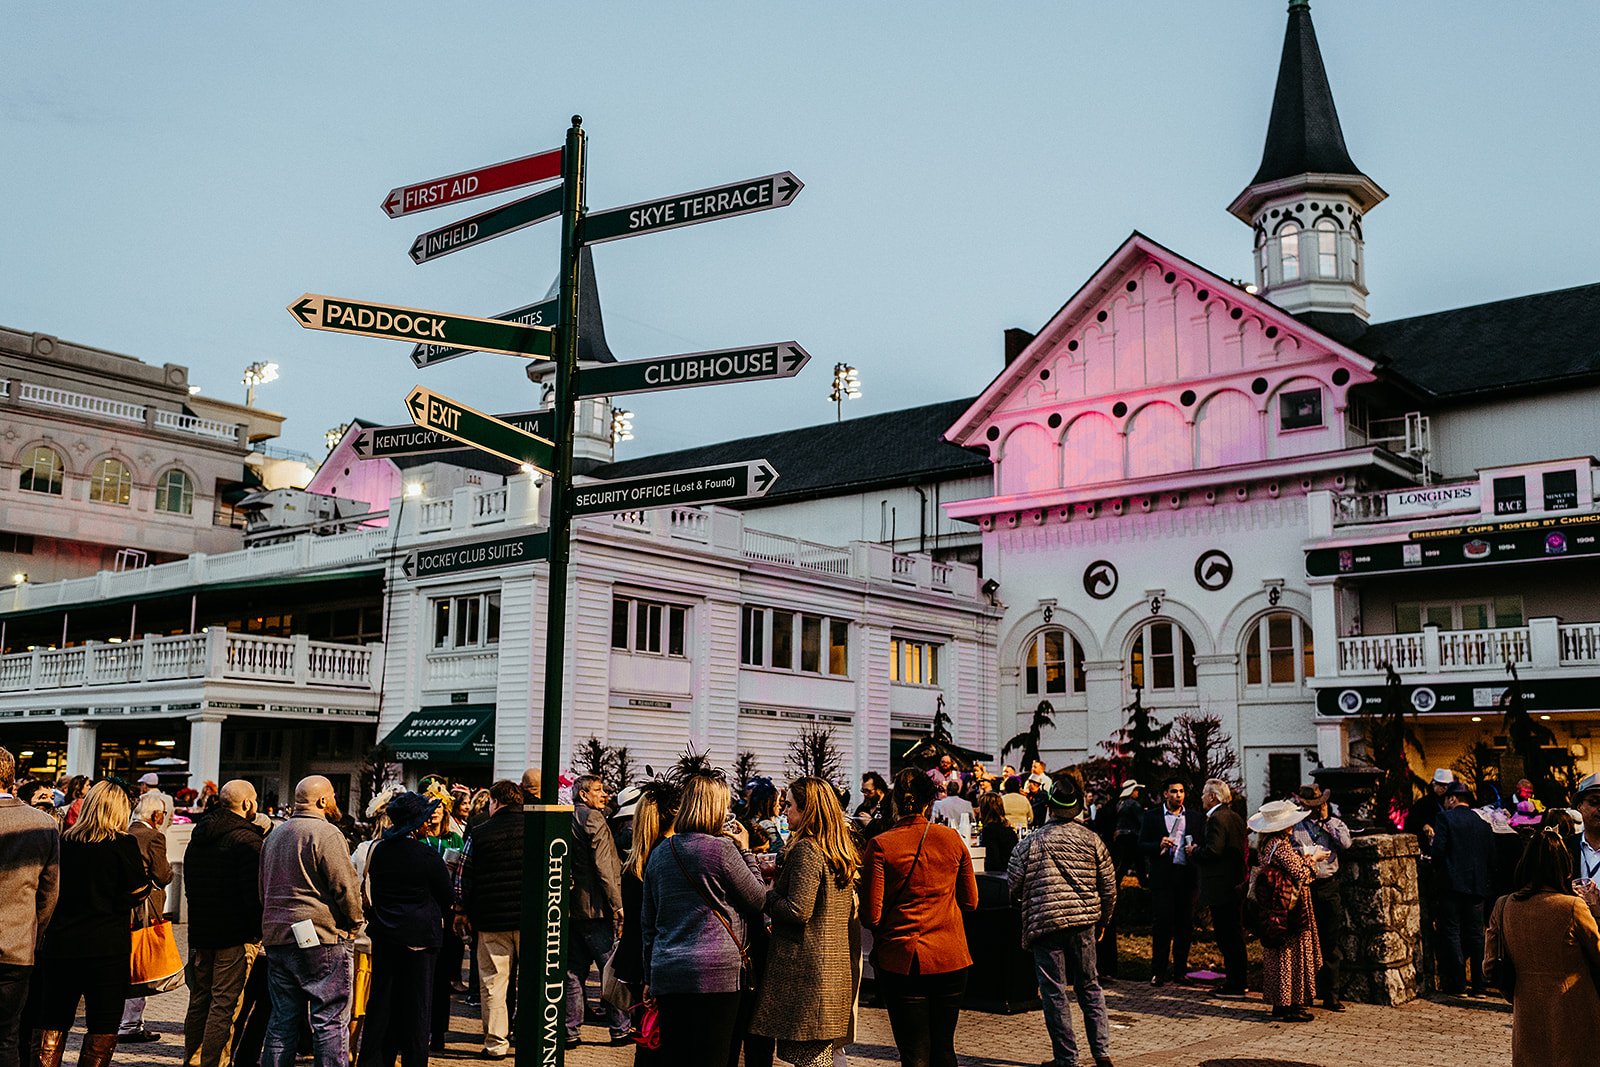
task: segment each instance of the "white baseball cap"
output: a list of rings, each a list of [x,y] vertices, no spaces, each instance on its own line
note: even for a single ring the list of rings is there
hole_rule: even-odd
[[[157,786],[160,784],[158,775],[153,772],[142,775],[138,780],[138,784],[142,785]]]

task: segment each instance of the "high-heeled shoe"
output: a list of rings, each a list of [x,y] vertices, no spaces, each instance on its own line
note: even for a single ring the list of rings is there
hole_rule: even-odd
[[[78,1067],[108,1067],[118,1043],[118,1036],[115,1032],[107,1034],[91,1034],[86,1036],[79,1056]]]
[[[61,1031],[43,1030],[34,1032],[31,1045],[32,1058],[30,1062],[35,1067],[60,1067],[65,1049],[65,1033]]]

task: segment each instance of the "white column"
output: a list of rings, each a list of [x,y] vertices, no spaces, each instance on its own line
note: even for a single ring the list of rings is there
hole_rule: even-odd
[[[207,779],[222,785],[220,770],[222,725],[228,717],[224,712],[204,711],[187,717],[190,723],[189,766],[189,786],[199,792]]]
[[[1323,767],[1341,767],[1349,763],[1348,746],[1348,724],[1342,720],[1333,722],[1320,722],[1316,724],[1318,757]]]
[[[72,775],[83,775],[93,778],[97,776],[98,768],[97,725],[91,721],[84,719],[67,721],[67,774]]]
[[[1311,622],[1314,645],[1314,674],[1320,678],[1330,678],[1339,674],[1338,639],[1343,627],[1343,621],[1337,618],[1338,590],[1333,582],[1310,584],[1309,591],[1312,603]]]

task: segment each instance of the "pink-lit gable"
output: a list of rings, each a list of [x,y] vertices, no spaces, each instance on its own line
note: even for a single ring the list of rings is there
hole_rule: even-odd
[[[373,512],[387,511],[393,498],[399,496],[402,490],[402,477],[398,467],[386,460],[362,460],[351,447],[356,432],[350,431],[327,457],[306,487],[309,492],[335,496],[339,498],[366,501]],[[378,519],[372,525],[386,525],[386,520]]]
[[[960,445],[987,443],[997,469],[997,499],[1103,485],[1109,489],[1126,480],[1343,450],[1348,444],[1343,416],[1349,387],[1373,380],[1371,361],[1302,325],[1279,310],[1136,233],[1058,313],[946,435]]]

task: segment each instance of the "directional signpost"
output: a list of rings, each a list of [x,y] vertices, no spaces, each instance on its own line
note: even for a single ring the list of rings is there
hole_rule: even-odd
[[[554,470],[554,447],[553,442],[419,386],[407,396],[406,405],[418,426],[516,463],[528,464],[548,474]]]
[[[390,190],[382,204],[383,210],[392,218],[461,202],[556,178],[562,173],[562,149],[555,149],[508,161]]]
[[[544,327],[526,326],[509,322],[305,293],[287,308],[304,328],[382,338],[446,344],[487,352],[544,358],[554,355],[554,330]]]
[[[467,544],[417,550],[403,560],[402,568],[407,578],[419,579],[492,567],[504,566],[548,558],[550,543],[548,531],[541,531],[536,533],[474,542]]]
[[[788,206],[804,185],[791,171],[780,173],[590,214],[582,221],[582,244],[592,244]]]
[[[361,431],[352,439],[351,446],[361,460],[467,451],[470,447],[442,434],[411,424],[368,428]],[[552,434],[553,414],[547,409],[543,410],[496,415],[494,419],[541,438],[548,438]]]
[[[718,350],[583,367],[578,370],[576,386],[578,397],[608,396],[667,390],[735,382],[781,379],[795,376],[811,357],[797,342],[788,341],[764,346]]]
[[[562,189],[555,187],[418,236],[410,247],[410,256],[415,263],[421,264],[465,248],[481,244],[500,236],[554,218],[561,213]]]
[[[556,310],[560,301],[554,298],[526,306],[492,317],[498,320],[531,326],[554,327],[556,320]],[[470,354],[474,350],[429,343],[416,345],[411,355],[412,362],[420,369]]]
[[[758,498],[766,495],[777,478],[777,473],[765,459],[601,482],[572,489],[572,512],[576,515],[607,513],[679,505],[702,504],[726,500]]]

